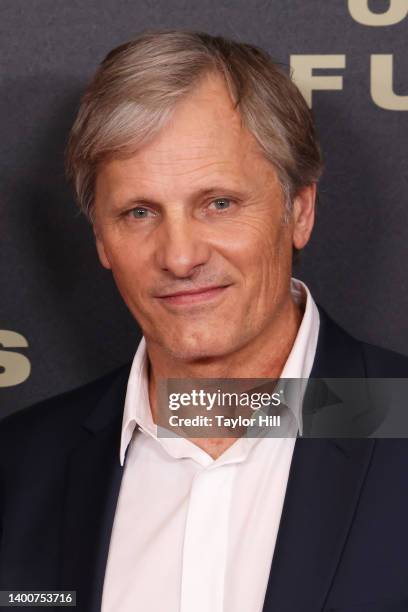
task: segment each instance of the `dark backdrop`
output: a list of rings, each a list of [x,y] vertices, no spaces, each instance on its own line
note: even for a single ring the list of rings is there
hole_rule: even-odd
[[[0,417],[36,401],[87,382],[133,357],[139,332],[114,288],[109,272],[101,269],[97,260],[90,228],[76,210],[71,190],[64,181],[63,148],[83,87],[108,50],[147,28],[195,28],[238,38],[264,47],[278,60],[289,65],[292,54],[344,55],[345,68],[315,73],[341,75],[342,89],[313,92],[313,106],[325,159],[325,174],[321,186],[317,227],[295,273],[308,283],[316,300],[343,326],[362,339],[408,354],[408,297],[407,264],[408,250],[407,161],[408,81],[407,36],[408,16],[389,26],[364,25],[351,15],[347,0],[199,0],[0,0],[1,135],[0,140],[0,404]],[[393,89],[402,110],[379,108],[370,95],[370,57],[381,53],[393,56]],[[401,0],[356,1],[375,15],[401,9]]]

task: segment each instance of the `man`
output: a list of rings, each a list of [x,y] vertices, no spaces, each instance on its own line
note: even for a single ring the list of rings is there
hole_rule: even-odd
[[[318,308],[305,285],[291,278],[292,254],[306,246],[313,228],[317,182],[321,172],[320,154],[310,113],[298,90],[261,49],[198,32],[151,32],[109,53],[86,92],[70,137],[67,160],[81,207],[92,221],[101,265],[111,270],[118,289],[144,333],[132,364],[91,384],[5,419],[0,432],[1,497],[0,588],[10,590],[75,590],[80,611],[271,612],[333,610],[379,611],[408,609],[406,520],[408,505],[405,471],[408,449],[404,440],[269,438],[160,438],[155,425],[158,419],[157,391],[159,379],[213,378],[406,377],[408,359],[352,339]]]

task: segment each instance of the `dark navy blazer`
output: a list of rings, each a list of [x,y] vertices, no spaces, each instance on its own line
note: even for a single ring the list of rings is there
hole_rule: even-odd
[[[77,611],[99,612],[111,532],[123,469],[118,461],[122,415],[130,364],[97,381],[7,417],[0,424],[0,590],[77,590]],[[317,439],[297,438],[295,446],[281,521],[265,599],[264,612],[401,612],[408,609],[408,439]],[[341,329],[320,309],[321,322],[317,350],[311,377],[408,377],[408,358],[358,341]],[[157,558],[157,579],[160,580],[161,560]],[[134,612],[150,612],[139,608],[135,600]],[[163,612],[177,612],[168,609],[163,601]]]

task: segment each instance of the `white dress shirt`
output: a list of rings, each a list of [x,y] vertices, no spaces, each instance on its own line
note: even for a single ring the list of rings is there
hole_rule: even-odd
[[[184,438],[158,438],[149,406],[146,346],[143,338],[135,355],[129,379],[123,417],[120,458],[124,471],[112,532],[103,591],[102,612],[262,612],[295,442],[295,438],[240,438],[215,460],[195,444]],[[307,286],[292,278],[292,294],[296,300],[304,302],[305,308],[303,318],[291,351],[280,378],[308,378],[314,361],[319,328],[319,313]]]

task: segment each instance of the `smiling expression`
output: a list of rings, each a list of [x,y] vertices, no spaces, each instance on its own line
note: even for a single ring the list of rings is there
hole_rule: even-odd
[[[307,241],[311,228],[302,228],[302,219],[284,222],[285,207],[283,193],[274,166],[264,157],[255,137],[245,128],[221,77],[212,75],[204,78],[189,95],[179,102],[169,122],[154,139],[129,158],[112,160],[101,164],[97,175],[95,197],[95,231],[99,256],[103,265],[111,270],[121,295],[143,330],[147,343],[179,360],[191,361],[232,354],[264,335],[290,302],[291,255],[293,244],[300,249]]]

